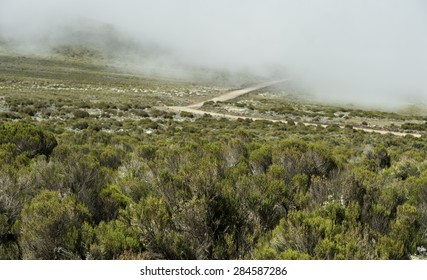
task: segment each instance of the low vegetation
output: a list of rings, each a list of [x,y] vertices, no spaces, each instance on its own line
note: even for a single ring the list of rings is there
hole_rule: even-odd
[[[233,120],[213,118],[209,115],[195,116],[187,111],[176,114],[161,110],[161,105],[191,104],[218,94],[221,90],[190,83],[144,79],[94,65],[74,64],[70,75],[65,75],[60,69],[69,69],[69,62],[3,56],[0,71],[0,259],[405,259],[424,256],[427,246],[427,144],[425,134],[420,138],[376,134],[353,130],[351,125],[340,129],[345,122],[330,122],[327,127],[306,126],[294,121],[304,117],[337,118],[351,118],[356,109],[312,106],[287,96],[280,101],[254,93],[229,103],[205,103],[205,109],[220,110],[232,106],[262,113],[271,112],[289,119],[288,124],[243,119]],[[423,117],[384,113],[387,121],[423,124]],[[367,112],[366,125],[379,118],[379,113]],[[423,131],[418,127],[404,125],[401,129]],[[313,115],[301,113],[310,107]]]

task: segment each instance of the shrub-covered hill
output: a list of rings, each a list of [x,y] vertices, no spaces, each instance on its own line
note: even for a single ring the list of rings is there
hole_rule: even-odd
[[[353,130],[351,122],[354,114],[363,121],[365,115],[377,125],[398,121],[422,126],[425,116],[419,115],[410,123],[408,115],[366,112],[302,104],[297,100],[291,104],[285,97],[253,93],[236,101],[204,105],[205,110],[227,110],[234,106],[258,114],[272,114],[276,118],[285,118],[288,123],[239,119],[233,120],[163,111],[161,105],[186,105],[207,100],[222,93],[225,89],[188,82],[146,78],[98,65],[38,58],[0,56],[0,259],[404,259],[423,256],[427,247],[427,144],[425,134],[420,137],[384,135]],[[329,119],[329,126],[303,126],[304,113],[321,116],[318,121]]]

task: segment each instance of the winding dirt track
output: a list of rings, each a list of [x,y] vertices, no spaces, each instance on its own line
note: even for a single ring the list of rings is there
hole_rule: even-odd
[[[161,109],[178,113],[185,111],[191,113],[195,115],[203,115],[208,114],[214,117],[232,119],[249,119],[254,121],[258,120],[262,120],[274,122],[279,123],[288,123],[284,120],[278,120],[266,118],[239,116],[227,114],[205,111],[200,109],[205,102],[212,101],[216,102],[220,101],[222,102],[230,100],[251,92],[274,85],[285,82],[289,81],[291,79],[280,79],[282,80],[277,80],[263,83],[242,89],[231,91],[220,96],[201,102],[186,106],[176,106],[162,107],[158,108]],[[353,129],[370,133],[391,134],[397,136],[405,136],[409,135],[418,138],[422,137],[422,135],[418,133],[414,133],[396,132],[378,129],[373,129],[361,127],[353,127]],[[325,128],[329,125],[324,124],[306,123],[302,122],[306,126],[320,126]],[[344,126],[340,126],[340,128],[344,128]]]

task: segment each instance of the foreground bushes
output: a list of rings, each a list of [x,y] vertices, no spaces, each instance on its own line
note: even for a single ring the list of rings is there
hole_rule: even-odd
[[[37,126],[19,123],[6,123],[0,126],[0,153],[3,159],[0,170],[0,259],[158,259],[377,259],[407,259],[426,244],[427,214],[427,165],[424,139],[402,138],[361,133],[345,130],[332,131],[247,121],[218,121],[206,117],[190,122],[159,122],[157,133],[150,135],[137,131],[115,135],[88,129],[81,132],[62,132],[55,134]]]

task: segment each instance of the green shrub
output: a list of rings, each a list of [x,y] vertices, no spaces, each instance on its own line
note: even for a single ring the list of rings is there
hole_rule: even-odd
[[[88,112],[83,110],[77,110],[73,112],[74,117],[77,118],[88,118],[90,116]]]
[[[40,154],[49,155],[57,145],[57,142],[55,138],[52,133],[45,131],[40,128],[33,125],[20,122],[14,122],[12,123],[8,122],[0,126],[0,144],[10,144],[14,145],[15,151],[15,155],[19,155],[25,153],[29,157],[34,157]]]
[[[62,198],[59,193],[51,191],[42,191],[37,195],[27,204],[24,207],[21,214],[20,245],[24,259],[42,259],[46,260],[59,259],[71,259],[82,258],[81,236],[81,232],[80,228],[84,221],[89,219],[89,214],[87,209],[73,198],[69,196]]]

